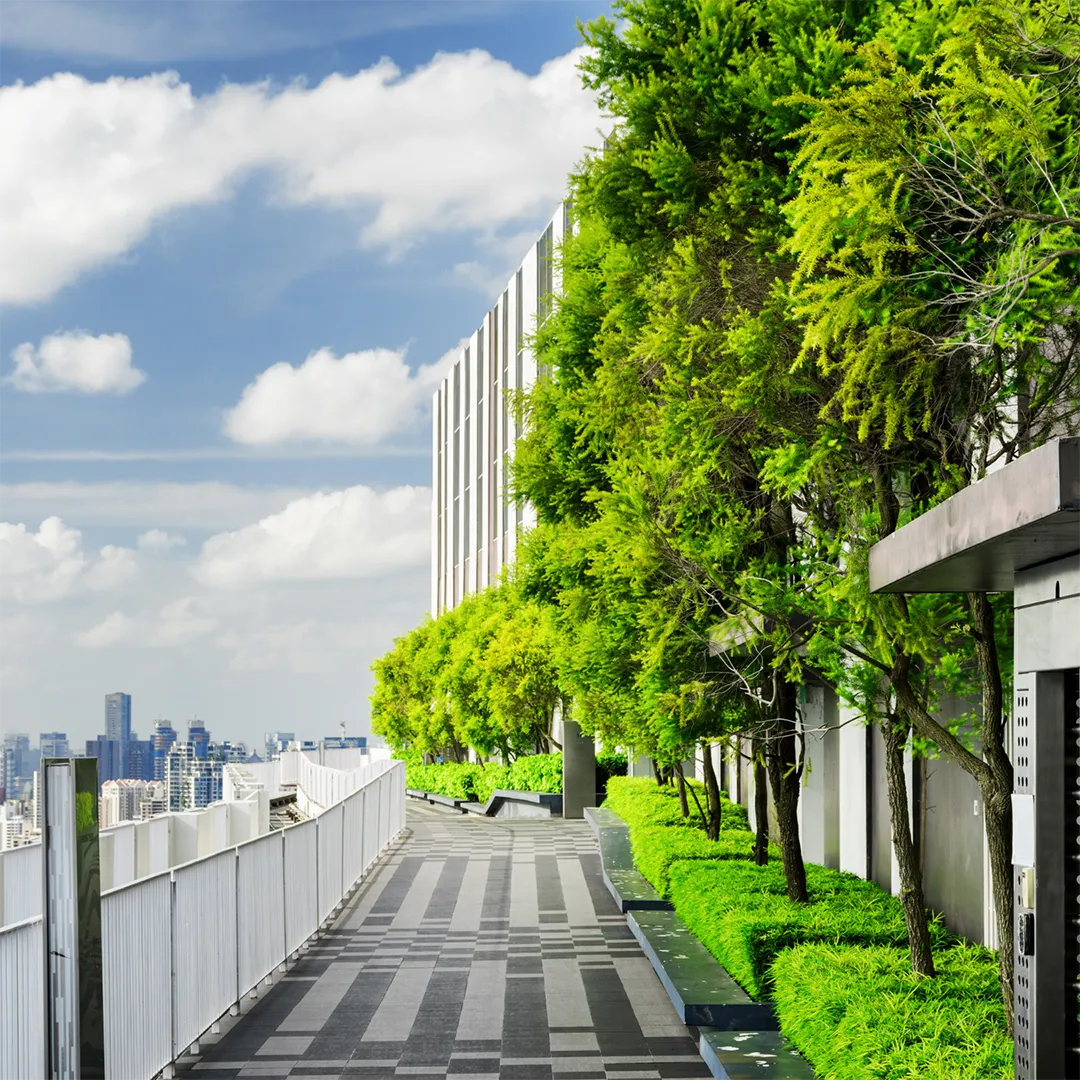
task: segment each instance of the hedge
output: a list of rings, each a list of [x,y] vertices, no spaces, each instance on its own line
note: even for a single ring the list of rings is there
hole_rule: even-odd
[[[718,841],[710,841],[702,830],[668,826],[645,825],[631,831],[631,845],[636,866],[662,897],[669,897],[671,868],[676,864],[694,860],[739,859],[746,860],[752,858],[755,836],[747,830],[722,830]],[[771,846],[771,853],[774,857],[778,852]]]
[[[562,762],[560,753],[518,757],[510,766],[470,763],[450,763],[427,765],[406,762],[406,785],[411,788],[469,801],[486,802],[496,789],[557,793],[562,791]]]
[[[675,785],[661,787],[651,778],[613,777],[609,780],[604,805],[619,814],[631,828],[644,825],[674,825],[701,830],[701,818],[693,799],[688,793],[690,818],[683,818]],[[721,830],[749,830],[746,808],[731,802],[721,794]],[[703,808],[705,804],[704,786],[698,781],[686,781],[696,791]]]
[[[929,980],[912,974],[907,948],[878,948],[809,944],[782,951],[773,964],[774,1000],[781,1027],[823,1080],[1009,1080],[1013,1075],[1012,1040],[1007,1036],[999,983],[997,954],[977,946],[958,945],[935,955],[937,977]]]
[[[740,861],[678,862],[669,869],[671,901],[680,916],[698,938],[752,997],[760,1000],[772,995],[772,964],[783,951],[808,942],[873,946],[907,946],[907,931],[901,902],[869,881],[812,864],[806,866],[811,903],[801,904],[788,900],[781,866],[775,861],[762,869],[745,860]],[[930,929],[934,949],[947,948],[957,940],[937,917],[932,919]]]

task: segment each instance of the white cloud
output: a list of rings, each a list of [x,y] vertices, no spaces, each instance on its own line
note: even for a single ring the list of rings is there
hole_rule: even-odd
[[[127,616],[120,612],[113,612],[100,622],[89,629],[75,635],[75,641],[82,648],[101,648],[108,647],[121,642],[130,637],[135,627],[134,621]]]
[[[96,557],[83,552],[81,531],[66,526],[60,518],[53,516],[44,520],[36,533],[29,531],[24,524],[0,522],[0,560],[2,593],[26,604],[49,603],[61,600],[78,589],[99,592],[111,591],[133,578],[138,570],[135,554],[131,549],[110,545],[103,547]]]
[[[93,82],[69,73],[0,88],[0,126],[5,132],[5,152],[0,161],[0,245],[6,253],[0,277],[0,300],[25,303],[45,299],[86,271],[128,251],[145,237],[155,221],[170,211],[229,199],[236,184],[253,170],[270,169],[277,179],[276,198],[284,204],[311,204],[365,210],[370,216],[359,237],[362,243],[397,251],[430,232],[472,230],[485,235],[555,205],[564,190],[566,176],[602,123],[593,97],[582,89],[576,67],[580,50],[548,62],[532,77],[481,51],[440,55],[406,76],[387,59],[354,75],[333,74],[313,88],[297,83],[279,92],[267,84],[228,85],[200,98],[174,73]]]
[[[164,551],[187,544],[185,536],[171,534],[163,530],[154,528],[140,534],[137,538],[137,545],[140,549]]]
[[[194,574],[199,581],[212,586],[235,586],[260,582],[373,578],[422,565],[429,557],[431,489],[406,486],[380,493],[362,485],[340,491],[314,494],[291,502],[284,510],[243,529],[214,536],[205,542]]]
[[[451,354],[412,373],[406,362],[404,350],[377,349],[354,352],[339,358],[325,347],[309,355],[298,368],[283,362],[269,367],[244,389],[240,401],[226,416],[225,433],[237,443],[265,445],[304,440],[336,441],[369,446],[414,424],[449,366]]]
[[[205,636],[218,626],[218,618],[208,612],[206,602],[202,598],[188,596],[168,603],[152,616],[140,618],[132,617],[120,611],[114,611],[98,623],[74,635],[75,642],[80,648],[95,649],[106,648],[122,644],[145,647],[174,647]]]
[[[117,333],[94,336],[82,331],[74,331],[45,336],[36,348],[30,341],[19,345],[11,353],[14,369],[7,379],[17,390],[36,393],[74,391],[86,394],[126,394],[145,381],[145,373],[133,367],[131,343],[126,335]]]

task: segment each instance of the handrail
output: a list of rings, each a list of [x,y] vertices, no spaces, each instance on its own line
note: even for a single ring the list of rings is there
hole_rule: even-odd
[[[320,815],[110,889],[102,894],[102,943],[107,1077],[111,1080],[148,1080],[162,1072],[171,1077],[173,1062],[227,1012],[238,1012],[242,996],[253,995],[325,925],[404,825],[404,767],[396,761],[364,777],[362,783]],[[0,957],[5,976],[0,982],[0,1080],[17,1080],[41,1074],[44,1007],[41,914],[0,929]],[[18,1000],[6,1001],[8,988],[18,988]],[[167,992],[162,994],[162,976],[171,973]]]

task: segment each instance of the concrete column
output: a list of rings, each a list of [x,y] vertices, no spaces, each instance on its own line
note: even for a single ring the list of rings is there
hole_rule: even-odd
[[[594,737],[582,735],[578,723],[570,720],[562,720],[563,768],[563,816],[567,819],[582,819],[584,807],[594,805],[596,798],[596,769]]]

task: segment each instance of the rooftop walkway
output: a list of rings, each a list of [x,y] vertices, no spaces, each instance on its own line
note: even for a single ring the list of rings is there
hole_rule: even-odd
[[[604,885],[595,837],[585,822],[485,819],[454,816],[430,806],[411,804],[406,812],[409,831],[354,895],[331,930],[220,1037],[203,1040],[200,1057],[181,1059],[177,1070],[191,1080],[226,1078],[351,1078],[424,1077],[590,1080],[711,1076],[696,1049],[695,1032],[680,1022],[661,984]]]

